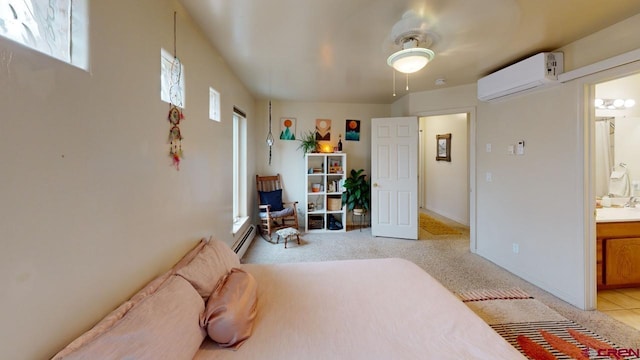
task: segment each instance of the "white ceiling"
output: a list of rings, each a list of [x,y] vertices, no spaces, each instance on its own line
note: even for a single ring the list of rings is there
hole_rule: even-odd
[[[477,79],[504,66],[541,51],[554,50],[594,32],[640,12],[640,1],[634,0],[452,0],[180,0],[183,5],[225,60],[256,98],[295,101],[365,103],[391,103],[398,98],[392,96],[392,70],[386,63],[386,57],[400,49],[390,38],[391,27],[409,10],[416,11],[428,21],[437,39],[430,48],[436,52],[436,57],[427,67],[409,77],[410,92],[436,89],[435,79],[444,78],[447,86],[475,83]],[[398,74],[396,88],[397,97],[405,95],[405,75]]]

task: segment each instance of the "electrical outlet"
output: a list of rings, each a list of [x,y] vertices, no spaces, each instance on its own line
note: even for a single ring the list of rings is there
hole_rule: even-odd
[[[492,145],[491,143],[487,143],[486,146],[486,151],[487,153],[491,153],[492,149]]]
[[[519,244],[517,243],[513,243],[512,246],[512,250],[514,254],[518,254],[519,252]]]
[[[492,174],[491,172],[487,172],[485,176],[486,182],[492,182]]]

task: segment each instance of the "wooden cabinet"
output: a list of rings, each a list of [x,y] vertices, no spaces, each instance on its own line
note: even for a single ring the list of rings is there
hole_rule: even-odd
[[[346,175],[347,158],[345,153],[311,153],[306,155],[306,182],[305,205],[306,203],[305,228],[305,232],[342,231],[346,231],[346,209],[342,206],[341,199],[343,190],[343,186]]]
[[[599,223],[596,225],[597,239],[597,279],[598,289],[629,287],[640,286],[640,222],[614,222],[612,223]]]
[[[610,239],[606,241],[605,259],[606,269],[605,283],[608,285],[633,285],[640,284],[640,237],[636,238]]]

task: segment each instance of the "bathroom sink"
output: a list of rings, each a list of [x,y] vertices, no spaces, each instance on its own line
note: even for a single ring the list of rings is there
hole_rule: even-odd
[[[596,222],[619,222],[640,221],[640,207],[636,206],[637,207],[616,207],[600,208],[596,209]]]

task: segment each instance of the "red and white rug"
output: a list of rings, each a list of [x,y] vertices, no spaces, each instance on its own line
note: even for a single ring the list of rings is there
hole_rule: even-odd
[[[456,295],[468,306],[513,346],[530,359],[539,360],[572,359],[588,360],[593,359],[640,359],[640,349],[620,349],[612,342],[576,323],[565,318],[552,309],[538,301],[521,289],[512,289],[483,289],[463,292]]]

